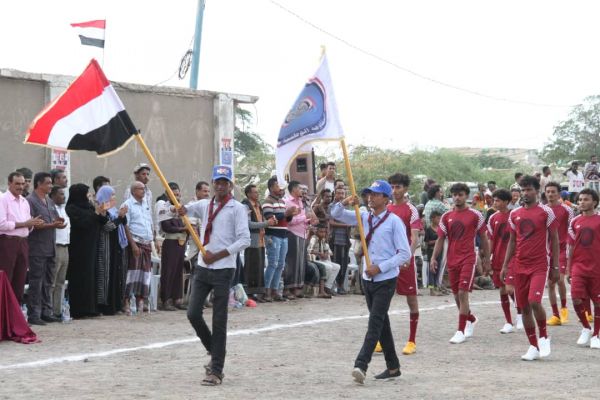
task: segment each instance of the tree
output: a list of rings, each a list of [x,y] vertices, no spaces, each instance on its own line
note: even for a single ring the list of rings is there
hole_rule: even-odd
[[[248,184],[252,183],[257,185],[261,194],[266,187],[266,182],[271,175],[275,168],[275,159],[274,150],[272,146],[265,142],[263,138],[257,133],[250,131],[249,128],[253,121],[252,113],[236,106],[236,122],[234,134],[234,143],[235,169],[236,183],[243,188]]]
[[[575,106],[569,115],[569,119],[561,122],[555,127],[552,137],[552,141],[544,146],[542,153],[544,159],[548,162],[554,162],[561,164],[573,160],[585,160],[589,159],[590,155],[595,153],[599,150],[598,143],[600,140],[600,95],[596,95],[585,98],[583,104]]]

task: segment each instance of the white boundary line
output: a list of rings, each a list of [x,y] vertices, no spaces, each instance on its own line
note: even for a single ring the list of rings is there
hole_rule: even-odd
[[[49,358],[35,361],[14,364],[0,365],[0,370],[18,369],[22,369],[42,367],[65,362],[71,362],[82,361],[93,358],[101,358],[126,353],[135,352],[143,350],[150,350],[191,343],[199,341],[198,337],[188,337],[170,341],[152,343],[147,345],[135,347],[121,348],[99,352],[91,353],[75,354],[66,356]],[[276,324],[258,328],[235,330],[228,333],[228,337],[235,336],[241,336],[254,335],[266,332],[331,323],[335,322],[362,319],[368,318],[368,314],[351,316],[324,318],[297,322],[286,324]],[[450,308],[456,308],[456,304],[452,303],[433,307],[421,308],[419,312],[435,311],[444,310]],[[471,303],[472,306],[491,305],[496,305],[501,303],[498,301],[484,301]],[[406,314],[410,310],[395,310],[389,312],[389,315],[395,315]]]

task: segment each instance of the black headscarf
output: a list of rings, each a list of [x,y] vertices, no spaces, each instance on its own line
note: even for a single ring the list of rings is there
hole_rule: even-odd
[[[82,183],[78,183],[70,186],[69,191],[69,197],[67,202],[67,206],[76,206],[82,208],[92,208],[93,210],[93,205],[89,202],[88,195],[89,187]]]

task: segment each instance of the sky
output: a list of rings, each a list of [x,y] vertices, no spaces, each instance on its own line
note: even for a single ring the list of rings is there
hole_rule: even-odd
[[[572,105],[581,103],[586,96],[600,93],[600,58],[597,48],[597,17],[600,13],[600,1],[469,1],[423,0],[419,1],[349,0],[206,0],[199,71],[199,89],[255,95],[261,99],[248,109],[256,115],[252,128],[274,146],[283,119],[306,81],[317,68],[322,44],[326,49],[342,124],[349,145],[371,145],[408,151],[413,148],[430,149],[437,147],[511,147],[540,149],[551,137],[554,125],[567,118]],[[102,62],[109,80],[188,87],[189,77],[179,81],[176,74],[181,58],[192,43],[198,1],[112,0],[94,1],[82,0],[23,0],[4,2],[0,16],[0,67],[35,72],[79,75],[93,56]],[[69,24],[94,19],[107,19],[106,51],[81,45],[74,29]]]

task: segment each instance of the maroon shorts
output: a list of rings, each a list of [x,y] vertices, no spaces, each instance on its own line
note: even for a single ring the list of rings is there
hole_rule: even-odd
[[[505,286],[505,282],[501,279],[501,268],[499,269],[493,269],[492,272],[492,278],[494,285],[496,288],[500,288]],[[508,278],[508,273],[507,276]]]
[[[414,295],[414,296],[418,295],[418,287],[416,270],[414,260],[412,256],[408,266],[406,267],[401,266],[400,269],[396,284],[396,294],[407,296]]]
[[[471,292],[473,285],[475,270],[475,264],[465,264],[457,266],[448,266],[448,276],[450,285],[453,293],[455,294],[459,291],[466,291]]]
[[[517,307],[523,307],[532,302],[541,303],[545,288],[546,282],[548,275],[548,269],[540,269],[530,272],[519,272],[514,275],[515,297]]]
[[[590,299],[594,303],[600,303],[600,277],[592,277],[577,275],[571,275],[571,295],[573,299]]]

